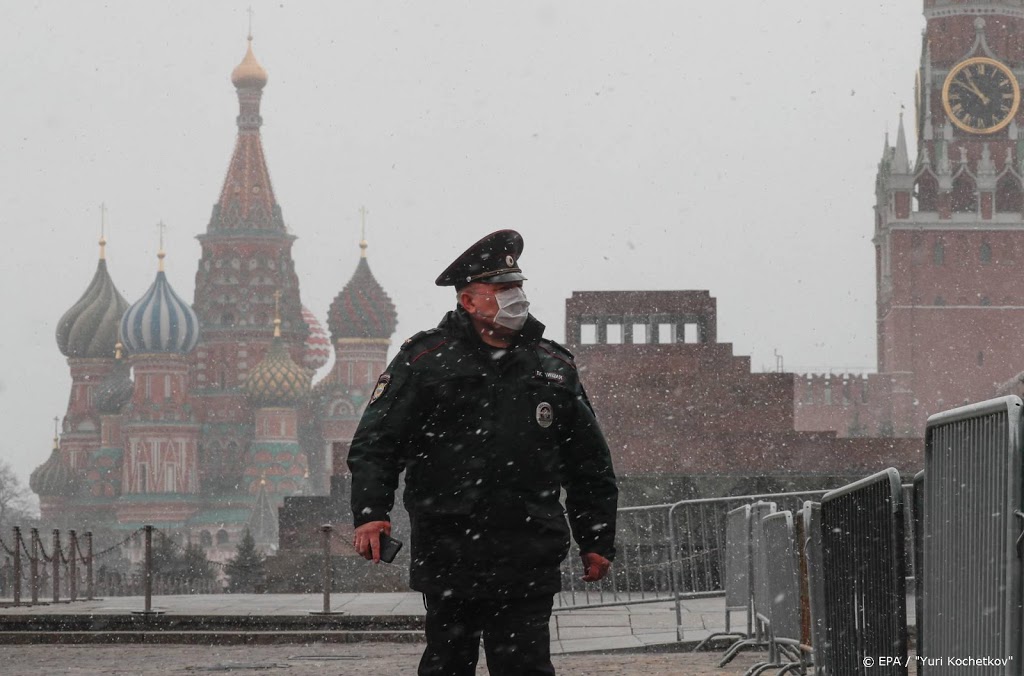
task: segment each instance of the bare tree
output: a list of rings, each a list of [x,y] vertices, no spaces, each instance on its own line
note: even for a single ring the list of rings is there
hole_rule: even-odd
[[[11,467],[6,461],[0,460],[0,533],[4,533],[11,527],[26,519],[32,519],[30,497],[28,488],[23,486]]]

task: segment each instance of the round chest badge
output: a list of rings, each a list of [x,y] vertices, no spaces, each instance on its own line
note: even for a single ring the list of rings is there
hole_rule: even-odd
[[[505,260],[508,267],[514,267],[515,265],[515,260],[513,256],[509,255],[507,255]]]
[[[553,421],[553,408],[548,402],[542,402],[537,406],[536,413],[536,418],[538,425],[544,428],[550,427]]]

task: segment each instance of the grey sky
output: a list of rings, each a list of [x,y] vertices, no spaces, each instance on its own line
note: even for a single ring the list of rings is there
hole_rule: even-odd
[[[465,247],[491,230],[512,226],[527,242],[522,260],[533,310],[557,341],[564,337],[564,301],[574,289],[709,289],[719,302],[719,338],[752,358],[755,369],[774,365],[773,349],[783,353],[787,369],[874,367],[873,181],[885,131],[895,134],[901,102],[911,113],[922,23],[920,0],[881,3],[786,0],[598,2],[256,2],[254,52],[271,76],[263,97],[263,141],[278,202],[293,234],[303,300],[324,322],[329,303],[353,272],[358,258],[359,206],[367,206],[370,267],[396,304],[400,320],[395,342],[435,323],[455,302],[451,290],[432,286],[433,278]],[[53,417],[65,411],[70,379],[53,337],[57,320],[84,291],[96,266],[100,201],[108,204],[108,261],[113,279],[130,303],[138,299],[156,274],[157,221],[167,222],[167,274],[180,296],[191,300],[199,246],[234,144],[237,100],[228,75],[244,54],[248,2],[0,2],[0,226],[5,237],[0,275],[6,322],[0,360],[0,403],[5,427],[0,452],[23,478],[48,455]]]

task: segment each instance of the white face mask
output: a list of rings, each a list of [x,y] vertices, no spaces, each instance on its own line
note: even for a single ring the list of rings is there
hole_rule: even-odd
[[[494,295],[499,307],[498,311],[494,319],[495,324],[517,331],[521,330],[525,324],[528,314],[529,302],[521,287],[513,287],[496,292]]]

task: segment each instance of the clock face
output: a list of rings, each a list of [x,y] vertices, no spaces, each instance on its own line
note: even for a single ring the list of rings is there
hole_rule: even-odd
[[[990,58],[976,57],[965,60],[952,68],[943,85],[942,100],[946,113],[955,125],[966,132],[981,134],[996,132],[1008,125],[1018,110],[1020,99],[1019,85],[1011,70],[1003,64]]]

